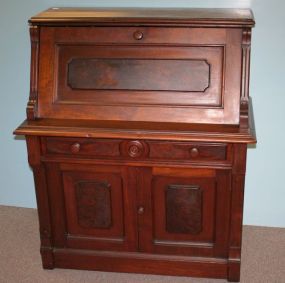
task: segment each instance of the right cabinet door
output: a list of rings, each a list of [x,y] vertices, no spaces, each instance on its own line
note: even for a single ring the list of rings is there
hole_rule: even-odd
[[[226,257],[228,241],[231,187],[230,170],[178,168],[166,168],[159,167],[151,169],[151,172],[145,173],[144,180],[144,188],[139,188],[145,192],[141,194],[141,202],[146,204],[139,225],[144,227],[140,231],[140,247],[141,251],[164,254],[172,254],[193,256],[220,257]]]

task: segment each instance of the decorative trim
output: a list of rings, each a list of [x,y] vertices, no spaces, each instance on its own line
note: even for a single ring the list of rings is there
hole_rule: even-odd
[[[244,102],[248,103],[249,93],[249,81],[250,65],[250,61],[251,41],[251,29],[244,29],[242,35],[242,79],[241,98],[241,103],[245,103]]]
[[[243,30],[242,37],[242,72],[241,93],[241,104],[240,108],[241,124],[243,126],[248,127],[248,111],[249,89],[249,84],[250,66],[250,62],[251,40],[251,28],[247,28]]]
[[[137,140],[126,140],[128,141],[123,141],[120,145],[120,151],[122,156],[133,158],[143,158],[148,156],[149,152],[149,147],[147,143],[143,141]]]
[[[29,120],[35,120],[36,118],[37,96],[38,98],[38,75],[39,43],[39,34],[40,34],[38,26],[30,26],[31,51],[31,61],[30,82],[30,91],[29,100],[27,104],[26,112],[28,121]]]

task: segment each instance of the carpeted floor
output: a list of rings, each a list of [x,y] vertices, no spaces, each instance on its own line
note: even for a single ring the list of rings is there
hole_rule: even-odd
[[[0,206],[0,283],[37,282],[53,282],[57,283],[66,282],[76,282],[109,283],[113,282],[118,283],[144,283],[148,282],[157,283],[217,283],[228,282],[224,280],[199,279],[182,277],[130,274],[116,273],[111,273],[92,271],[65,270],[61,269],[47,270],[42,270],[39,249],[39,242],[37,214],[35,209],[19,208],[14,207]],[[241,275],[241,282],[252,283],[285,283],[285,229],[279,228],[271,228],[251,226],[245,226],[243,236],[242,270]]]

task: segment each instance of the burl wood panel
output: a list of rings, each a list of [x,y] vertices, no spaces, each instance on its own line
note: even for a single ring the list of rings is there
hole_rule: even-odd
[[[124,236],[123,205],[124,206],[122,181],[119,172],[112,172],[112,166],[108,167],[100,166],[85,166],[76,164],[68,167],[66,171],[63,166],[62,173],[63,185],[65,204],[67,227],[69,236],[75,237],[84,235],[89,237],[120,238]],[[103,168],[104,172],[100,172]]]
[[[108,182],[84,181],[80,181],[75,185],[75,189],[77,208],[78,224],[86,228],[108,228],[112,225],[111,212],[111,197],[110,190],[111,186]]]
[[[73,44],[55,44],[55,51],[58,61],[57,87],[55,95],[57,103],[71,103],[98,105],[162,105],[166,104],[177,105],[203,105],[220,106],[223,94],[222,85],[223,77],[219,74],[223,72],[224,46],[188,46],[149,46],[143,45],[138,48],[132,45],[103,46],[95,44],[82,46],[77,41]],[[97,28],[93,31],[96,35]]]
[[[166,189],[166,228],[167,232],[172,233],[186,233],[197,234],[201,231],[202,227],[202,192],[199,187],[195,186],[179,185],[169,185]]]
[[[180,91],[203,92],[209,87],[210,79],[210,64],[205,60],[172,60],[150,59],[123,59],[77,58],[72,60],[68,65],[68,85],[73,89],[87,89],[130,90],[144,90],[167,91]]]

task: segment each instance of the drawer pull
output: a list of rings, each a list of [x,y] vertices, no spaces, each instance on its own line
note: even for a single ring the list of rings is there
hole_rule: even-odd
[[[80,144],[79,143],[75,143],[71,145],[70,149],[72,153],[78,153],[80,150]]]
[[[144,212],[144,207],[142,206],[141,205],[138,209],[138,214],[142,215]]]
[[[195,147],[193,148],[191,148],[190,151],[190,156],[194,158],[199,156],[199,150]]]
[[[131,141],[130,143],[129,141],[128,148],[128,155],[133,158],[139,157],[143,154],[144,150],[144,148],[143,144],[139,141]]]
[[[133,35],[134,39],[139,40],[141,40],[143,37],[143,32],[139,31],[135,31]]]

